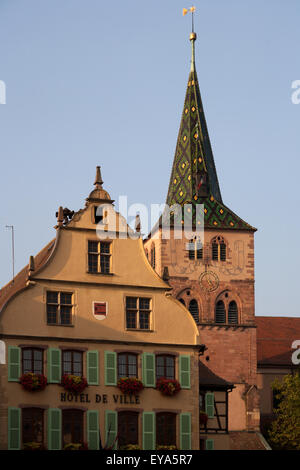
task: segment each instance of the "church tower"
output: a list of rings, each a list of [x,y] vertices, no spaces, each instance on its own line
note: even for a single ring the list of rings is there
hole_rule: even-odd
[[[234,384],[234,389],[229,395],[229,431],[259,430],[259,406],[256,385],[256,339],[254,293],[254,233],[256,229],[244,221],[223,203],[200,92],[195,63],[195,49],[196,33],[192,32],[190,38],[192,51],[191,64],[171,175],[167,194],[166,203],[171,209],[170,237],[164,236],[162,216],[144,244],[149,261],[158,274],[168,281],[172,289],[172,295],[188,309],[199,329],[201,341],[207,348],[201,360],[215,374]],[[191,237],[183,236],[179,238],[175,237],[175,224],[172,216],[174,207],[186,208],[191,215],[194,233]],[[202,231],[197,232],[197,225],[202,223],[196,217],[197,206],[203,208]],[[185,219],[182,215],[181,228],[184,229]]]

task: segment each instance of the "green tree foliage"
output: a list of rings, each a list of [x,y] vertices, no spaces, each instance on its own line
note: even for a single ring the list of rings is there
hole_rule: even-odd
[[[271,446],[274,450],[300,450],[300,377],[298,372],[294,375],[287,375],[280,383],[277,379],[272,385],[272,386],[277,403],[277,407],[274,411],[276,417],[272,424],[268,433],[268,439]]]

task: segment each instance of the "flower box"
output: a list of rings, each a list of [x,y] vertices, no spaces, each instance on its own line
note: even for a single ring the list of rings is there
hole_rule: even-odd
[[[174,445],[158,445],[156,448],[156,450],[177,450],[177,447]]]
[[[87,380],[83,377],[69,374],[64,374],[62,377],[61,384],[64,388],[66,390],[73,393],[77,394],[82,393],[84,389],[88,386]]]
[[[69,443],[64,446],[63,450],[69,451],[74,450],[88,450],[88,446],[87,443]]]
[[[177,380],[173,379],[169,379],[161,378],[157,380],[156,387],[161,393],[168,396],[172,396],[178,393],[181,389],[180,383]]]
[[[23,444],[24,450],[28,450],[32,451],[39,450],[46,450],[44,444],[37,442],[27,442]]]
[[[117,385],[118,387],[124,394],[135,395],[142,391],[144,387],[143,383],[138,379],[133,377],[128,377],[130,378],[120,378],[118,381]]]
[[[125,450],[133,451],[136,450],[142,450],[139,445],[135,444],[129,444],[121,446],[120,447],[119,449],[120,451]]]
[[[38,374],[29,372],[24,374],[20,377],[19,382],[23,387],[25,390],[30,391],[35,391],[44,390],[47,385],[47,378],[42,374]]]

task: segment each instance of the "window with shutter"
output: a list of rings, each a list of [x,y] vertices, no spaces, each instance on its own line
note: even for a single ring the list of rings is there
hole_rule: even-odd
[[[13,381],[18,382],[21,374],[21,350],[19,347],[13,346],[8,346],[8,381]]]
[[[218,323],[226,323],[226,312],[224,302],[221,300],[216,303],[215,312],[215,322]]]
[[[191,385],[190,370],[190,356],[186,355],[180,355],[179,358],[179,376],[181,388],[186,389],[190,389]]]
[[[208,392],[205,395],[205,410],[208,417],[209,418],[214,418],[214,393]]]
[[[228,308],[228,323],[232,323],[234,324],[238,323],[238,310],[237,305],[235,301],[230,301]]]
[[[225,241],[223,237],[219,236],[218,236],[213,239],[211,243],[212,253],[212,260],[219,261],[226,261],[226,253],[227,249]]]
[[[226,261],[226,245],[225,243],[221,243],[220,246],[220,260],[222,261]]]
[[[152,265],[153,269],[155,269],[156,263],[155,248],[154,244],[151,248],[150,256],[151,258],[151,267]]]
[[[117,441],[118,419],[118,415],[116,411],[105,410],[105,434],[106,438],[105,442],[105,446],[115,450],[117,443]]]
[[[214,450],[214,440],[212,439],[206,439],[205,444],[205,449],[208,450]]]
[[[187,245],[189,259],[191,260],[195,259],[195,247],[194,242],[195,241],[191,240],[190,241]]]
[[[142,358],[142,378],[144,386],[149,387],[155,387],[156,385],[155,362],[155,355],[151,353],[143,353]]]
[[[8,410],[8,450],[20,450],[21,446],[21,408],[9,407]]]
[[[96,410],[88,410],[87,413],[87,434],[88,446],[89,450],[99,450],[99,412]]]
[[[194,299],[192,299],[189,304],[189,310],[194,319],[196,323],[199,323],[199,313],[198,304],[196,300]]]
[[[99,385],[99,368],[98,351],[88,351],[87,354],[87,380],[89,385]]]
[[[183,450],[191,450],[191,414],[189,413],[183,413],[181,414],[180,415],[180,449]]]
[[[48,376],[47,378],[49,383],[60,383],[61,379],[61,349],[49,348],[47,351],[48,372]]]
[[[61,428],[62,420],[61,416],[62,414],[62,410],[60,409],[49,408],[48,411],[48,450],[61,450]]]
[[[153,412],[143,412],[143,450],[154,450],[156,447],[155,417],[155,413]]]
[[[114,352],[109,351],[105,351],[104,355],[105,361],[105,385],[116,385],[117,383],[117,354]]]
[[[212,260],[216,260],[217,262],[218,258],[218,245],[215,243],[213,243],[212,246]]]

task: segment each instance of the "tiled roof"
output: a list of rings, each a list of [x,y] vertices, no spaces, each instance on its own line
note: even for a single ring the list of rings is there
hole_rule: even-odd
[[[190,72],[175,153],[166,201],[167,206],[179,205],[182,207],[186,204],[191,205],[190,215],[194,226],[196,222],[196,207],[200,204],[204,204],[204,228],[229,229],[246,230],[255,231],[256,229],[243,220],[223,204],[212,150],[205,117],[196,70],[194,62]]]
[[[4,286],[0,291],[0,311],[10,298],[18,292],[25,288],[28,280],[29,265],[27,265],[16,275],[14,279]],[[55,244],[55,239],[54,239],[46,245],[34,258],[35,271],[39,270],[46,262],[51,254]]]
[[[278,317],[256,316],[257,334],[257,359],[259,365],[277,365],[292,366],[291,357],[294,350],[291,348],[293,341],[300,340],[300,318],[294,317]]]
[[[259,433],[255,432],[236,431],[234,432],[229,432],[230,444],[230,450],[270,450],[268,445],[264,439]]]
[[[208,387],[223,389],[231,389],[235,386],[222,378],[213,373],[210,369],[201,362],[199,360],[199,380],[200,388],[210,388]]]

